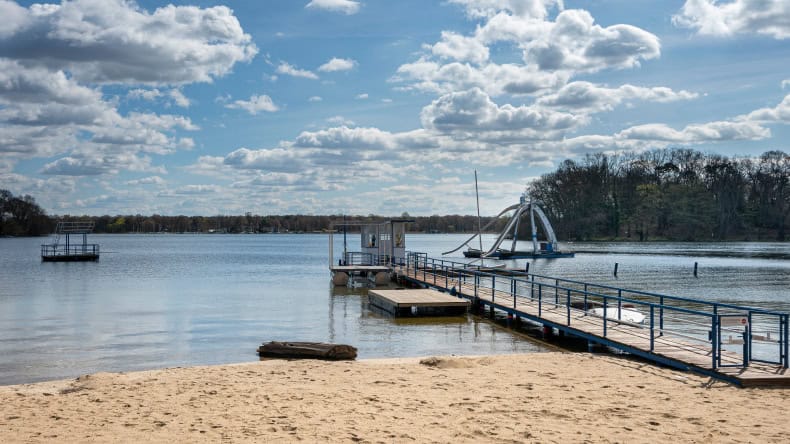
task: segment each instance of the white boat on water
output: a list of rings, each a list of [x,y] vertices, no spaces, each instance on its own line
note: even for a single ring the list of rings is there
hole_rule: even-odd
[[[638,311],[631,308],[624,308],[619,309],[615,306],[607,307],[606,312],[606,318],[612,320],[638,324],[643,324],[646,318],[645,315]],[[588,311],[591,314],[600,317],[604,317],[604,308],[595,308]]]

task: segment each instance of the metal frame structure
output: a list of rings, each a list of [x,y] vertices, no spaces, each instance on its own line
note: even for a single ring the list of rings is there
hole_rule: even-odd
[[[41,244],[41,255],[42,261],[48,262],[61,261],[95,261],[99,259],[100,252],[100,248],[98,244],[89,244],[87,241],[87,235],[93,231],[94,226],[94,222],[90,221],[85,221],[69,222],[59,221],[56,227],[54,244]],[[82,235],[82,243],[71,243],[70,235]],[[61,242],[64,239],[65,243]]]
[[[487,228],[503,215],[510,211],[515,210],[505,227],[498,236],[493,245],[486,251],[482,251],[482,243],[479,251],[471,249],[463,254],[469,257],[494,258],[521,258],[528,257],[532,258],[545,257],[557,258],[564,257],[573,257],[573,253],[561,253],[558,248],[559,244],[554,231],[546,215],[538,203],[529,198],[526,193],[520,197],[520,202],[505,209],[483,229]],[[531,240],[533,247],[532,252],[522,252],[516,251],[519,223],[522,216],[529,212],[531,228]],[[445,255],[450,254],[468,245],[476,237],[481,237],[482,228],[477,233],[453,250],[441,254]],[[546,236],[546,241],[539,242],[537,233],[536,214]],[[511,232],[513,239],[510,250],[501,250],[500,246]]]

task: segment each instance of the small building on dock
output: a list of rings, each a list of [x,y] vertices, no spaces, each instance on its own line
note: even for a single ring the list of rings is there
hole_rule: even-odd
[[[382,285],[388,283],[391,270],[391,266],[402,263],[406,255],[405,237],[407,224],[414,221],[410,219],[392,219],[387,221],[375,222],[345,221],[335,222],[330,226],[329,237],[329,263],[334,285],[348,285],[354,282],[354,277],[365,277],[374,285]],[[349,251],[348,238],[349,232],[360,235],[359,251]],[[335,257],[335,234],[342,234],[343,240],[342,255]]]
[[[43,262],[64,262],[87,261],[99,261],[100,249],[99,244],[89,244],[87,241],[87,235],[93,231],[94,226],[94,222],[90,221],[82,221],[72,222],[58,221],[54,235],[55,239],[53,243],[41,245],[41,257]],[[81,243],[78,239],[75,243],[71,236],[81,236]]]

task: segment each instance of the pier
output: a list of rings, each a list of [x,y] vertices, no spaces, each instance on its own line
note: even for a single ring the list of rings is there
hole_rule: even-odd
[[[790,386],[790,354],[788,350],[790,322],[788,313],[763,309],[639,291],[514,271],[487,271],[475,265],[429,258],[425,253],[408,252],[404,261],[394,268],[399,278],[420,286],[448,291],[471,302],[473,306],[489,312],[493,316],[498,311],[516,322],[527,321],[542,326],[545,331],[585,339],[591,351],[597,345],[625,352],[656,363],[705,375],[741,386]],[[635,322],[627,313],[643,313],[645,321]]]

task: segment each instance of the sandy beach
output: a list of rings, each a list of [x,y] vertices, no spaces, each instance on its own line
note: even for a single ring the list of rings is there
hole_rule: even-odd
[[[616,356],[558,352],[508,356],[415,358],[341,362],[272,360],[234,365],[168,369],[130,373],[100,373],[69,380],[0,387],[0,442],[293,442],[677,442],[786,442],[789,429],[784,413],[790,402],[790,389],[741,389],[703,377],[662,368]]]

